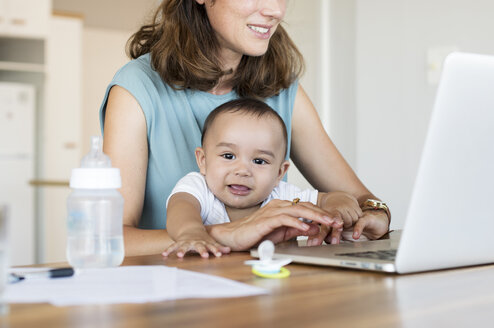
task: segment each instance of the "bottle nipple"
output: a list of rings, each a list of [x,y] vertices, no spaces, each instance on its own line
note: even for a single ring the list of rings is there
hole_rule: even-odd
[[[265,240],[260,244],[258,248],[259,258],[261,262],[264,262],[268,263],[272,261],[274,253],[275,247],[273,243],[269,240]]]
[[[103,139],[99,136],[91,136],[91,147],[90,151],[81,161],[81,168],[111,168],[111,162],[110,157],[103,153],[102,148]]]
[[[259,260],[250,260],[243,262],[246,264],[252,266],[252,272],[257,275],[266,278],[283,278],[288,277],[290,273],[284,266],[290,263],[293,260],[288,258],[284,259],[273,259],[275,247],[272,241],[268,240],[264,240],[258,247]]]

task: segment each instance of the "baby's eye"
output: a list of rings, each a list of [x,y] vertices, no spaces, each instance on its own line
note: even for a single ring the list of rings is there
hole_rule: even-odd
[[[232,160],[236,158],[235,157],[233,154],[229,153],[224,153],[226,154],[222,154],[221,156],[226,159],[228,160]]]
[[[258,158],[257,158],[253,160],[254,163],[258,165],[261,165],[268,164],[268,162],[266,160]]]

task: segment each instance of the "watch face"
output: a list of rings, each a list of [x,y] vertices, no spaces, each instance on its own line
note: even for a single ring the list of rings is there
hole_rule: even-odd
[[[386,204],[384,202],[376,200],[369,199],[365,201],[363,205],[365,206],[363,207],[370,207],[376,209],[386,209],[388,208]]]
[[[368,199],[363,203],[362,208],[362,210],[381,210],[385,212],[388,217],[388,228],[389,230],[389,225],[391,222],[391,215],[390,211],[388,207],[384,202],[377,200],[372,199]]]

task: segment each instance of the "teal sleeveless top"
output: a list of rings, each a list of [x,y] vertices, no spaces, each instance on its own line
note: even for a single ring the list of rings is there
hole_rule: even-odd
[[[151,68],[149,53],[127,63],[117,72],[107,89],[100,111],[100,125],[103,133],[106,106],[109,92],[114,85],[118,85],[128,91],[138,102],[144,113],[147,127],[148,153],[148,162],[144,203],[139,227],[146,229],[166,229],[166,201],[171,191],[180,178],[192,171],[198,171],[194,153],[195,148],[201,146],[201,133],[204,122],[209,113],[218,106],[228,101],[239,98],[235,91],[222,95],[215,95],[205,92],[190,89],[182,90],[175,90],[163,82],[159,74]],[[265,99],[265,102],[278,112],[286,124],[288,135],[288,143],[287,158],[289,158],[291,138],[291,120],[294,102],[299,82],[294,82],[289,88],[281,91],[278,95]]]

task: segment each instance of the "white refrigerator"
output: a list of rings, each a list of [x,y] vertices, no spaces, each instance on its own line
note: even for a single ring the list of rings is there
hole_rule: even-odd
[[[0,204],[5,204],[9,207],[10,229],[9,233],[10,245],[9,249],[11,265],[33,264],[35,260],[35,215],[34,211],[35,205],[35,189],[29,185],[29,181],[34,178],[35,168],[35,89],[33,85],[7,82],[0,82]]]

